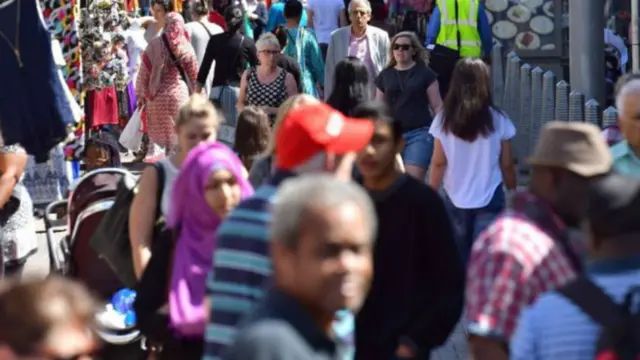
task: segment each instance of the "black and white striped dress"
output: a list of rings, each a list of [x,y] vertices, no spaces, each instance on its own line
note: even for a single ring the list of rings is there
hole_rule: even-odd
[[[278,108],[287,98],[287,92],[285,84],[286,71],[282,69],[278,69],[279,73],[275,80],[269,83],[264,84],[259,81],[256,68],[254,68],[249,72],[246,94],[247,105],[262,107],[271,107]]]

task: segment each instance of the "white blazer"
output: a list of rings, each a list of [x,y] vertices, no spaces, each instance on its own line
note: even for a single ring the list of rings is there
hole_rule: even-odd
[[[333,89],[334,71],[337,64],[348,56],[351,34],[351,27],[347,26],[338,29],[332,32],[330,41],[328,47],[325,65],[325,86],[324,93],[326,101]],[[390,43],[388,32],[368,24],[366,32],[368,39],[369,49],[375,69],[375,75],[379,74],[382,69],[387,65]],[[376,79],[369,79],[373,81]]]

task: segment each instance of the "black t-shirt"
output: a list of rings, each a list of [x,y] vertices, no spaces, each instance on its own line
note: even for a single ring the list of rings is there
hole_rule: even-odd
[[[401,121],[405,132],[419,128],[430,126],[432,121],[432,117],[429,111],[429,105],[426,92],[428,87],[437,79],[437,74],[422,62],[407,70],[397,70],[394,68],[386,68],[379,74],[375,81],[377,88],[383,92],[392,112],[393,117],[397,121]]]
[[[197,80],[201,84],[205,84],[213,61],[217,61],[216,62],[212,87],[236,83],[239,84],[247,62],[251,66],[255,66],[258,61],[256,49],[254,40],[236,32],[234,33],[224,32],[224,33],[213,35],[208,42],[203,61],[199,70]]]
[[[299,92],[301,92],[301,70],[296,60],[291,57],[284,54],[280,54],[277,59],[277,66],[283,68],[286,72],[291,74],[294,78],[296,82]]]

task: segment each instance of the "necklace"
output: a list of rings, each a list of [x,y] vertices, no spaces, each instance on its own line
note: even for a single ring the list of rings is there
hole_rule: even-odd
[[[21,6],[20,0],[14,0],[17,2],[16,11],[16,16],[15,40],[13,44],[1,30],[0,33],[0,37],[10,46],[13,51],[15,56],[18,63],[19,68],[22,68],[24,65],[21,57],[19,39],[20,41],[20,24]]]
[[[404,92],[406,83],[407,83],[411,75],[412,69],[413,68],[411,68],[404,70],[400,70],[396,69],[396,71],[395,71],[397,79],[399,83],[401,92]],[[403,75],[401,78],[400,72],[402,71]]]

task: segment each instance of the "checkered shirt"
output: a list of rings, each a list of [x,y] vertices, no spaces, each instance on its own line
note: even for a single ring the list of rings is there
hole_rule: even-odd
[[[613,125],[605,128],[601,133],[603,137],[610,147],[616,144],[624,139],[620,130],[618,126],[617,125]]]
[[[561,246],[557,245],[555,234],[568,231],[559,218],[553,214],[549,208],[530,193],[519,193],[514,196],[512,207],[499,216],[493,224],[478,237],[473,246],[467,276],[465,308],[468,334],[493,338],[508,343],[515,329],[521,311],[535,300],[539,294],[564,284],[576,276],[576,272]]]

